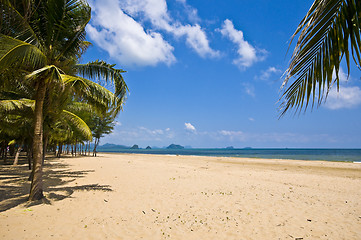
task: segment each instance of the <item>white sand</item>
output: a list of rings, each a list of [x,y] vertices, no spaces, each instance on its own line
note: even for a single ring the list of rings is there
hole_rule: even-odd
[[[100,154],[100,157],[67,158],[58,160],[50,160],[46,167],[45,194],[51,203],[33,205],[19,204],[5,211],[11,204],[26,197],[26,195],[3,200],[0,204],[0,239],[179,239],[348,239],[361,239],[361,165],[350,163],[314,162],[287,160],[267,160],[209,157],[147,155],[113,154]],[[5,176],[0,181],[1,185],[6,184],[12,186],[24,182],[25,177],[18,177],[18,181],[10,181]],[[7,171],[17,171],[14,167]]]

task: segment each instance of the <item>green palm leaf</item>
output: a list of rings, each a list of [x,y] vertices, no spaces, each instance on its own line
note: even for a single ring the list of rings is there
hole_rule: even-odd
[[[75,114],[69,111],[65,110],[63,110],[62,115],[63,118],[73,127],[75,131],[80,133],[85,138],[88,140],[91,140],[92,138],[92,134],[90,129],[86,123],[79,117]]]
[[[35,46],[17,39],[12,38],[12,37],[0,34],[0,69],[3,70],[10,66],[14,64],[30,66],[35,69],[42,67],[47,63],[47,59],[43,52]]]
[[[110,91],[104,87],[87,79],[75,76],[63,75],[62,76],[65,84],[71,84],[78,96],[79,96],[88,103],[95,106],[99,111],[104,111],[112,106],[116,104],[117,99],[115,95]]]
[[[20,100],[0,100],[0,112],[3,114],[21,114],[22,111],[24,113],[21,115],[27,115],[33,111],[34,109],[35,101],[33,100],[26,99],[22,99]]]
[[[77,70],[79,74],[85,77],[92,79],[96,79],[99,81],[104,80],[107,82],[112,82],[114,85],[114,89],[115,89],[114,93],[116,97],[115,103],[116,105],[115,111],[121,110],[126,97],[126,95],[129,90],[124,80],[122,75],[125,71],[121,69],[114,69],[115,64],[109,64],[103,61],[96,60],[96,61],[85,64],[79,64],[75,65],[75,69]]]
[[[281,88],[284,92],[280,100],[283,100],[280,106],[281,116],[285,114],[289,109],[295,107],[297,112],[304,108],[306,110],[311,101],[313,108],[315,101],[319,105],[325,100],[330,89],[335,82],[339,88],[339,80],[338,73],[343,56],[345,56],[348,72],[350,71],[350,60],[349,51],[351,50],[354,62],[359,66],[361,61],[360,54],[361,39],[360,37],[361,7],[361,1],[353,0],[315,0],[309,11],[298,27],[292,38],[299,34],[299,38],[293,53],[289,67],[285,73],[286,76]],[[285,88],[289,80],[295,76],[294,82],[286,89]],[[333,71],[336,75],[336,79],[333,79]]]
[[[0,8],[2,11],[2,16],[0,19],[0,33],[28,43],[33,45],[39,47],[39,41],[38,37],[31,26],[30,27],[29,21],[26,20],[24,15],[21,14],[12,3],[8,0],[0,0]],[[27,18],[31,16],[26,16]],[[19,2],[16,3],[19,4]]]

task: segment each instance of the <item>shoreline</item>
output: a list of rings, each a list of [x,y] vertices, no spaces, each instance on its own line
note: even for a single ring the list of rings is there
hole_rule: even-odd
[[[160,149],[122,149],[118,150],[112,149],[100,149],[99,152],[108,153],[116,153],[139,154],[149,154],[172,155],[198,156],[229,157],[245,158],[268,159],[284,159],[295,160],[318,161],[347,162],[356,162],[361,161],[361,149],[230,149]]]
[[[150,153],[146,153],[126,152],[104,152],[100,151],[96,153],[99,154],[103,154],[124,155],[143,155],[148,156],[146,155],[165,156],[183,156],[188,157],[186,156],[193,157],[198,157],[223,158],[227,158],[244,159],[248,159],[253,160],[251,159],[260,160],[276,160],[283,161],[281,160],[290,161],[297,161],[316,162],[326,162],[353,163],[357,163],[355,164],[361,163],[361,159],[360,161],[330,160],[310,160],[300,159],[280,158],[272,158],[252,157],[246,157],[226,156],[206,155],[198,155],[178,154],[166,154]]]
[[[361,165],[341,162],[290,160],[273,160],[221,157],[151,155],[147,154],[129,154],[99,153],[98,157],[53,158],[46,161],[44,172],[44,190],[49,203],[33,204],[19,203],[5,210],[0,210],[0,238],[8,239],[184,239],[358,239],[361,233]],[[23,183],[27,175],[10,175],[27,166],[19,166],[19,168],[3,168],[0,186],[7,186],[9,190]],[[28,193],[14,193],[14,197],[1,201],[2,205],[10,201],[16,202]]]

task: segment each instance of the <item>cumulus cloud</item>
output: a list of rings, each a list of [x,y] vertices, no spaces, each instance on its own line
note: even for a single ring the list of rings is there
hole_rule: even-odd
[[[237,54],[238,52],[238,58],[234,59],[233,63],[239,67],[240,69],[244,69],[251,66],[252,65],[256,62],[264,60],[266,55],[266,50],[261,49],[257,49],[254,47],[244,39],[244,35],[242,31],[240,30],[236,30],[234,27],[233,22],[228,19],[226,19],[223,24],[221,29],[219,30],[223,36],[228,37],[232,42],[238,46]]]
[[[269,67],[267,70],[263,71],[262,71],[261,75],[256,77],[256,79],[267,80],[271,77],[271,75],[275,74],[279,74],[283,72],[281,70],[274,67]]]
[[[169,42],[164,39],[162,32],[168,32],[178,39],[185,38],[186,44],[196,52],[200,57],[214,57],[219,56],[219,52],[211,48],[206,34],[199,24],[182,24],[170,16],[167,5],[166,0],[109,0],[97,1],[93,0],[89,2],[92,8],[93,16],[91,21],[87,28],[87,31],[91,39],[100,47],[109,53],[110,56],[118,60],[125,65],[153,66],[159,63],[164,63],[169,65],[177,61],[173,53],[174,48]],[[185,1],[180,1],[184,7],[184,11],[194,22],[197,18],[197,11],[188,5]]]
[[[198,18],[198,13],[197,9],[194,8],[187,4],[186,0],[175,0],[178,2],[182,4],[184,8],[186,13],[189,20],[193,22],[199,22],[200,20],[199,16]]]
[[[361,104],[361,90],[359,87],[355,86],[351,87],[340,85],[340,87],[339,92],[338,92],[336,87],[333,87],[329,93],[325,104],[325,107],[329,109],[334,110],[345,108],[352,108],[357,106]]]
[[[93,15],[91,23],[87,27],[87,32],[92,40],[101,48],[108,52],[111,57],[126,65],[138,65],[142,66],[151,65],[155,65],[162,62],[168,64],[175,62],[175,58],[173,54],[174,49],[168,42],[164,40],[161,34],[154,31],[145,31],[141,24],[123,12],[117,0],[105,0],[103,1],[90,1],[90,4],[93,10]]]
[[[196,128],[190,123],[185,123],[185,129],[190,131],[195,132],[196,130]]]
[[[172,29],[172,32],[175,36],[180,37],[185,36],[187,45],[191,47],[198,55],[204,58],[208,56],[211,57],[217,57],[220,55],[219,52],[214,50],[210,48],[209,43],[209,42],[205,33],[198,24],[194,25],[188,25],[182,26],[184,25],[177,26]]]
[[[209,42],[205,32],[198,24],[193,25],[187,24],[183,24],[173,19],[169,14],[166,2],[165,0],[129,0],[125,1],[124,0],[122,5],[127,12],[133,16],[137,16],[142,15],[146,19],[150,21],[155,28],[160,30],[164,30],[172,34],[178,38],[185,37],[187,45],[193,49],[197,53],[202,57],[217,57],[219,54],[219,52],[214,50],[209,46]],[[197,19],[197,11],[189,6],[185,1],[181,1],[185,8],[185,10],[190,17],[190,18]]]
[[[352,79],[348,79],[348,75],[344,72],[342,68],[341,68],[339,72],[339,76],[340,84],[339,91],[337,91],[337,87],[335,86],[332,87],[328,95],[326,102],[324,106],[329,109],[334,110],[346,108],[352,108],[356,107],[361,104],[361,91],[360,87],[356,86],[348,86],[348,83],[352,83]],[[333,76],[334,80],[336,77],[335,73],[334,72]]]

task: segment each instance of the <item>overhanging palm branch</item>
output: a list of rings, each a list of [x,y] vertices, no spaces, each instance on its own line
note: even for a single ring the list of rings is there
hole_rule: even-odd
[[[345,56],[348,72],[350,71],[350,52],[352,53],[352,57],[357,66],[361,64],[360,51],[361,41],[360,34],[361,12],[361,1],[357,0],[315,0],[307,14],[298,27],[291,39],[300,34],[288,68],[285,73],[285,78],[281,88],[284,92],[280,100],[283,100],[280,107],[281,116],[285,114],[288,110],[295,107],[297,112],[307,108],[312,101],[312,108],[315,102],[319,105],[325,100],[330,89],[335,82],[339,89],[339,78],[338,74],[343,56]],[[286,90],[285,88],[288,82],[294,76],[295,80]],[[334,72],[336,76],[335,80],[333,77]]]
[[[86,140],[91,140],[92,138],[92,134],[90,129],[86,123],[79,117],[73,113],[66,110],[63,110],[61,116],[67,121],[69,125],[73,127],[73,130],[80,133]]]
[[[118,97],[113,93],[104,87],[98,84],[87,79],[76,76],[62,75],[62,77],[66,85],[70,85],[71,84],[77,96],[78,96],[100,111],[104,111],[114,106],[118,107],[118,105],[120,109],[124,96]]]
[[[126,71],[119,69],[114,68],[115,64],[109,64],[103,61],[96,60],[96,61],[85,64],[78,64],[74,66],[78,73],[79,74],[85,77],[98,80],[98,82],[101,80],[105,80],[106,82],[110,82],[114,84],[114,93],[115,97],[114,106],[116,106],[114,109],[117,114],[121,109],[126,97],[126,95],[129,90],[123,78],[122,73],[125,73]]]

